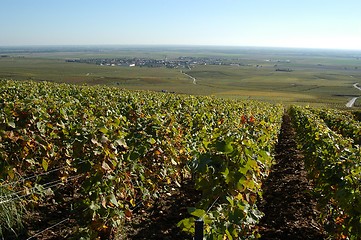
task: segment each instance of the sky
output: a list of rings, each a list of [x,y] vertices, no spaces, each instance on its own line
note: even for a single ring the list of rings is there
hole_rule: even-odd
[[[361,50],[361,0],[355,0],[0,0],[1,11],[0,18],[0,46],[39,45],[196,45],[282,47],[312,48],[353,49]]]

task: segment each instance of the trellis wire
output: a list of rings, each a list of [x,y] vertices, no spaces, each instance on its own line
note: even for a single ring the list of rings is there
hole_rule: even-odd
[[[61,170],[67,167],[68,166],[64,166],[62,167],[56,168],[45,172],[40,174],[33,175],[28,177],[23,178],[13,182],[5,184],[1,184],[0,186],[3,187],[9,186],[10,185],[14,185],[18,183],[19,182],[21,182],[31,179],[41,176],[47,175],[53,172],[55,172],[59,170]],[[86,162],[85,160],[82,161],[77,164],[80,164]]]
[[[34,194],[33,190],[40,186],[44,188],[51,188],[63,184],[63,180],[57,180],[55,181],[49,182],[42,185],[40,185],[33,187],[29,190],[31,192],[29,193],[24,195],[18,196],[14,198],[8,199],[1,201],[0,200],[0,204],[3,204],[9,202],[15,201],[28,196],[32,194]],[[70,181],[71,180],[79,178],[83,175],[81,174],[74,176],[65,179]],[[16,195],[24,191],[19,191],[14,193],[4,196],[6,197],[2,197],[3,199],[9,197]]]
[[[43,230],[28,238],[25,240],[29,240],[35,238],[37,236],[41,235],[42,233],[55,227],[58,225],[62,224],[62,223],[67,221],[71,219],[67,218],[63,220]]]

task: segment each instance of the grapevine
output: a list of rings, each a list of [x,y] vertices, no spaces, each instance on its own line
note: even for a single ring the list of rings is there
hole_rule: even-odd
[[[262,215],[257,208],[257,199],[261,197],[261,182],[267,176],[273,161],[273,149],[277,139],[283,108],[279,105],[248,101],[242,101],[138,91],[131,91],[101,86],[78,86],[45,82],[23,82],[0,80],[0,167],[1,187],[20,196],[24,206],[39,204],[51,195],[59,202],[64,202],[59,191],[71,185],[73,211],[82,213],[82,217],[77,219],[79,226],[77,236],[95,238],[116,235],[126,221],[131,221],[133,209],[139,205],[148,206],[163,193],[168,191],[168,184],[181,185],[183,180],[192,178],[195,182],[195,187],[203,193],[203,199],[190,213],[206,218],[206,233],[209,238],[255,236],[254,227]],[[192,219],[186,219],[179,224],[185,230],[192,226]]]

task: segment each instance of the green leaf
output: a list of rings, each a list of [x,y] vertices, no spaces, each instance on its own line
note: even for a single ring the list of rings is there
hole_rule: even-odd
[[[153,138],[151,138],[148,140],[150,144],[155,144],[156,142],[157,141]]]
[[[105,134],[109,131],[108,130],[106,127],[103,127],[99,129],[99,131]]]
[[[233,150],[233,147],[231,143],[227,143],[225,146],[224,151],[225,153],[229,153],[233,152],[234,148]]]
[[[114,124],[116,127],[120,125],[120,120],[121,119],[117,118],[114,120]]]
[[[207,149],[208,149],[208,145],[211,143],[209,141],[203,140],[202,142],[204,147]]]
[[[179,222],[178,222],[177,226],[183,230],[181,231],[185,231],[190,233],[194,233],[194,218],[187,218],[185,219],[184,219]]]
[[[233,238],[229,231],[228,230],[228,229],[225,230],[227,237],[228,240],[233,240]]]
[[[14,122],[8,122],[8,126],[13,127],[11,128],[16,128],[16,126]]]
[[[114,194],[111,194],[109,197],[109,201],[114,205],[118,207],[119,205],[117,200]]]
[[[42,161],[42,166],[45,171],[47,171],[48,167],[48,160],[47,162],[44,158]]]
[[[229,196],[226,197],[226,198],[229,203],[230,203],[231,207],[234,207],[234,200]]]
[[[229,142],[221,141],[216,143],[216,147],[217,151],[219,151],[225,153],[229,153],[233,152],[234,148],[233,150],[232,142]]]
[[[206,211],[202,209],[190,208],[188,209],[190,210],[188,210],[191,215],[194,216],[201,218],[202,218],[206,215]]]
[[[224,172],[221,172],[224,178],[226,183],[228,184],[231,180],[231,176],[229,174],[229,170],[227,167]]]

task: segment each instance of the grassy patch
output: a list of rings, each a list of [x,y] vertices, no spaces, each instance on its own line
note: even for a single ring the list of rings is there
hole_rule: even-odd
[[[12,192],[0,187],[0,237],[5,237],[9,235],[9,234],[13,235],[17,235],[22,227],[22,209],[20,201],[17,200],[15,195],[12,195]]]

